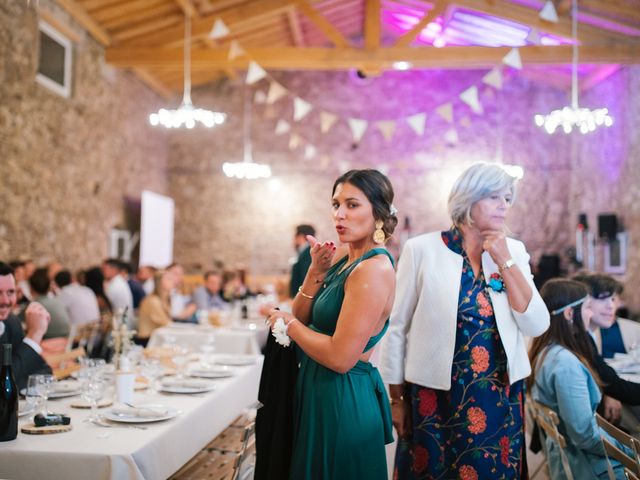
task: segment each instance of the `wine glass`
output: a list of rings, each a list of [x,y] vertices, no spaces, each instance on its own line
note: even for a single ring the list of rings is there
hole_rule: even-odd
[[[55,377],[50,374],[40,374],[34,375],[38,379],[34,380],[35,384],[35,389],[38,396],[43,399],[42,413],[45,415],[48,413],[48,399],[52,389],[55,381]]]
[[[40,404],[40,395],[37,388],[37,385],[40,380],[39,375],[35,374],[31,374],[28,378],[26,390],[25,395],[27,406],[27,410],[37,410]]]
[[[202,352],[202,356],[201,363],[207,368],[210,364],[210,355],[214,352],[215,348],[215,335],[210,333],[203,336],[203,340],[199,347],[200,351]]]
[[[184,380],[184,369],[189,360],[189,351],[186,347],[177,345],[173,349],[173,353],[172,360],[176,367],[176,380]]]
[[[149,381],[149,387],[148,392],[151,394],[156,394],[158,391],[158,378],[162,375],[163,368],[158,359],[149,358],[144,360],[141,364],[141,375]]]
[[[98,368],[89,368],[82,383],[81,398],[90,404],[91,412],[87,420],[90,421],[94,421],[98,420],[97,409],[97,404],[99,399],[102,398],[105,385],[103,376]]]

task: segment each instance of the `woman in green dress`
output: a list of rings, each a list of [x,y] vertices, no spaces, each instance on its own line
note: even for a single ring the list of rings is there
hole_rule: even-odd
[[[378,371],[369,361],[373,348],[386,332],[395,292],[395,275],[392,257],[383,246],[397,224],[396,210],[393,206],[393,189],[387,177],[375,170],[351,170],[336,180],[332,192],[333,220],[342,247],[336,247],[333,242],[320,242],[310,236],[312,263],[293,303],[293,315],[272,309],[269,318],[271,326],[281,317],[287,326],[287,333],[303,352],[296,386],[294,420],[294,442],[290,479],[388,479],[385,444],[393,442],[389,401]]]

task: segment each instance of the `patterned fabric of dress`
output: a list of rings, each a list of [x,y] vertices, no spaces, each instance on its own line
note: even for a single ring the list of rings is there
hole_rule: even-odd
[[[526,467],[522,461],[524,450],[523,402],[524,386],[522,380],[509,385],[506,356],[499,335],[485,279],[482,270],[475,279],[471,265],[462,247],[462,238],[456,228],[442,233],[442,239],[451,250],[463,256],[463,265],[458,309],[455,351],[453,360],[451,391],[443,391],[406,383],[406,395],[411,396],[413,436],[399,442],[396,457],[394,479],[455,479],[470,480],[526,478]]]

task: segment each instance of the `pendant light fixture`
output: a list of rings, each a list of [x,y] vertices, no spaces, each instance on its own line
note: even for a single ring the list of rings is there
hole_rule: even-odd
[[[271,169],[269,165],[256,163],[253,160],[251,137],[252,111],[252,106],[247,93],[248,86],[244,85],[244,105],[243,128],[243,161],[239,162],[225,162],[222,167],[224,173],[227,177],[243,179],[254,179],[267,178],[271,176]]]
[[[613,123],[613,119],[609,114],[607,108],[602,108],[591,110],[587,108],[580,108],[578,104],[578,50],[577,25],[578,21],[577,16],[578,11],[577,0],[573,0],[572,7],[572,35],[573,39],[572,70],[571,97],[571,106],[565,106],[564,108],[555,110],[546,115],[539,114],[535,115],[534,120],[536,125],[545,129],[548,134],[553,134],[558,127],[562,127],[564,133],[568,134],[572,132],[573,128],[577,128],[584,134],[595,131],[597,127],[603,126],[610,127]]]
[[[226,114],[222,113],[194,107],[191,100],[191,64],[190,52],[191,50],[191,20],[189,16],[185,14],[184,66],[184,83],[183,100],[180,106],[177,110],[161,109],[157,112],[149,115],[149,121],[152,126],[156,126],[161,125],[167,128],[180,128],[184,125],[186,128],[191,129],[195,127],[197,122],[208,128],[223,124],[226,118]]]

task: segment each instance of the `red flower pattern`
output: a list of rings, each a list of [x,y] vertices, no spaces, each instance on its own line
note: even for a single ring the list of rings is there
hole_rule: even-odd
[[[491,305],[484,292],[480,291],[476,297],[476,301],[479,307],[479,314],[485,317],[489,317],[493,315],[493,309]]]
[[[489,366],[489,354],[486,348],[482,346],[476,346],[472,348],[471,355],[473,362],[471,366],[472,370],[477,373],[485,372]]]
[[[419,473],[425,470],[427,466],[429,459],[429,453],[427,449],[422,446],[416,446],[414,451],[413,468],[414,471]]]
[[[428,389],[422,389],[419,393],[419,403],[418,410],[420,414],[425,417],[429,417],[433,415],[437,407],[437,399],[435,391]]]
[[[478,475],[475,469],[471,466],[467,465],[464,465],[460,467],[459,471],[459,475],[461,480],[478,480]]]
[[[501,448],[501,461],[505,466],[509,467],[510,464],[509,459],[509,448],[510,444],[509,440],[507,436],[504,436],[499,440],[499,444]]]
[[[470,407],[467,412],[467,418],[469,422],[468,430],[472,433],[477,434],[484,432],[486,428],[486,414],[482,408],[478,407]]]

